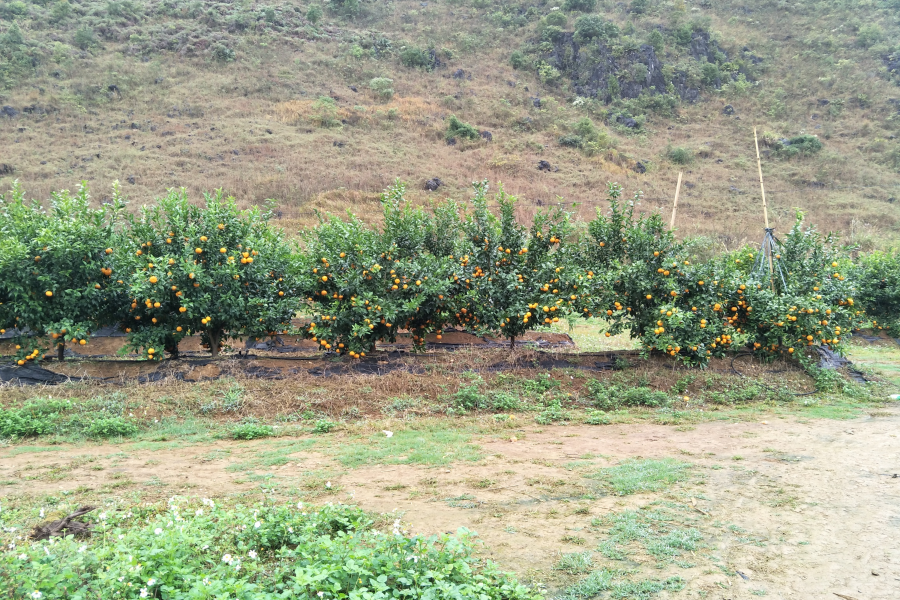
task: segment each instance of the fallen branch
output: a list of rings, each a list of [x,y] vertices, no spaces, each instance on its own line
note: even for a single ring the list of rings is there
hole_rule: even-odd
[[[69,535],[82,536],[90,534],[93,524],[76,521],[75,519],[96,509],[96,507],[90,506],[84,506],[62,519],[46,523],[35,527],[31,535],[31,539],[36,540],[44,540],[53,537],[63,537]]]

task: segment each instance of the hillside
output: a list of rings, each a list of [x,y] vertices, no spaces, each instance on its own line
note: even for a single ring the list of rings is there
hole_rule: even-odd
[[[109,195],[111,181],[119,180],[132,205],[150,201],[170,187],[186,187],[195,195],[221,187],[247,204],[276,199],[282,225],[292,232],[314,220],[313,208],[377,213],[377,194],[397,177],[409,182],[419,197],[469,197],[470,182],[487,178],[520,197],[524,214],[562,198],[587,216],[600,204],[608,180],[645,193],[642,209],[669,209],[679,169],[686,171],[677,225],[681,235],[705,235],[728,248],[760,238],[761,217],[752,128],[759,127],[767,190],[777,231],[786,232],[796,207],[807,212],[810,221],[870,248],[900,239],[900,2],[893,0],[719,2],[572,0],[561,2],[490,2],[486,0],[333,0],[321,3],[180,1],[2,0],[0,6],[0,188],[8,189],[16,179],[36,199],[86,179],[98,201]],[[443,184],[433,193],[424,188],[433,177]]]

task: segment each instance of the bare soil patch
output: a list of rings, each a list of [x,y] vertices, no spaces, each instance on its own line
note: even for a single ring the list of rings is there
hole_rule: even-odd
[[[10,498],[35,498],[64,491],[88,499],[139,491],[143,499],[182,493],[200,495],[257,494],[270,487],[278,494],[315,502],[343,501],[381,512],[401,511],[415,533],[431,534],[466,527],[479,533],[485,544],[484,553],[529,580],[558,589],[572,580],[552,568],[562,553],[595,550],[606,531],[591,520],[661,502],[682,507],[685,525],[701,530],[705,545],[685,555],[686,565],[658,564],[651,556],[631,555],[619,568],[639,569],[647,577],[681,576],[688,585],[669,597],[750,598],[766,593],[769,597],[822,599],[839,594],[860,599],[896,599],[900,573],[900,410],[891,406],[860,418],[845,421],[766,417],[757,422],[711,422],[689,427],[646,425],[524,427],[472,439],[481,448],[482,460],[432,467],[397,464],[347,468],[335,459],[334,445],[367,443],[343,434],[196,445],[172,442],[42,448],[8,447],[0,450],[0,477]],[[618,496],[600,492],[588,474],[633,457],[673,457],[693,465],[689,480],[658,493]],[[281,460],[265,460],[281,449]]]

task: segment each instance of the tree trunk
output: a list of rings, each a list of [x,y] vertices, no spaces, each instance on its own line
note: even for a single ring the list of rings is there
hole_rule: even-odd
[[[510,350],[511,352],[514,351],[515,345],[515,336],[511,336],[510,339]]]
[[[219,343],[222,334],[221,330],[213,330],[208,334],[212,358],[216,358],[219,353]]]
[[[65,346],[65,342],[63,341],[58,343],[57,352],[57,358],[59,362],[63,362],[64,360]]]

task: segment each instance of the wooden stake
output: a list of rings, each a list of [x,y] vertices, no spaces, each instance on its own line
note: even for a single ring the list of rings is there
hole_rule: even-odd
[[[764,219],[767,237],[770,228],[769,223],[766,198],[764,187],[763,176],[761,166],[761,160],[758,143],[757,129],[754,127],[754,137],[757,159],[759,179],[761,190],[762,201],[764,212]],[[767,252],[770,271],[770,286],[774,292],[774,269],[772,253],[774,250],[774,247]]]
[[[678,201],[682,179],[683,172],[680,171],[678,177],[675,194],[671,219],[670,224],[670,230],[674,229]]]
[[[761,166],[761,160],[758,143],[757,130],[758,129],[754,128],[754,136],[758,166],[759,182],[760,182],[765,224],[766,229],[769,229],[769,224],[766,199],[763,180],[763,176]]]

